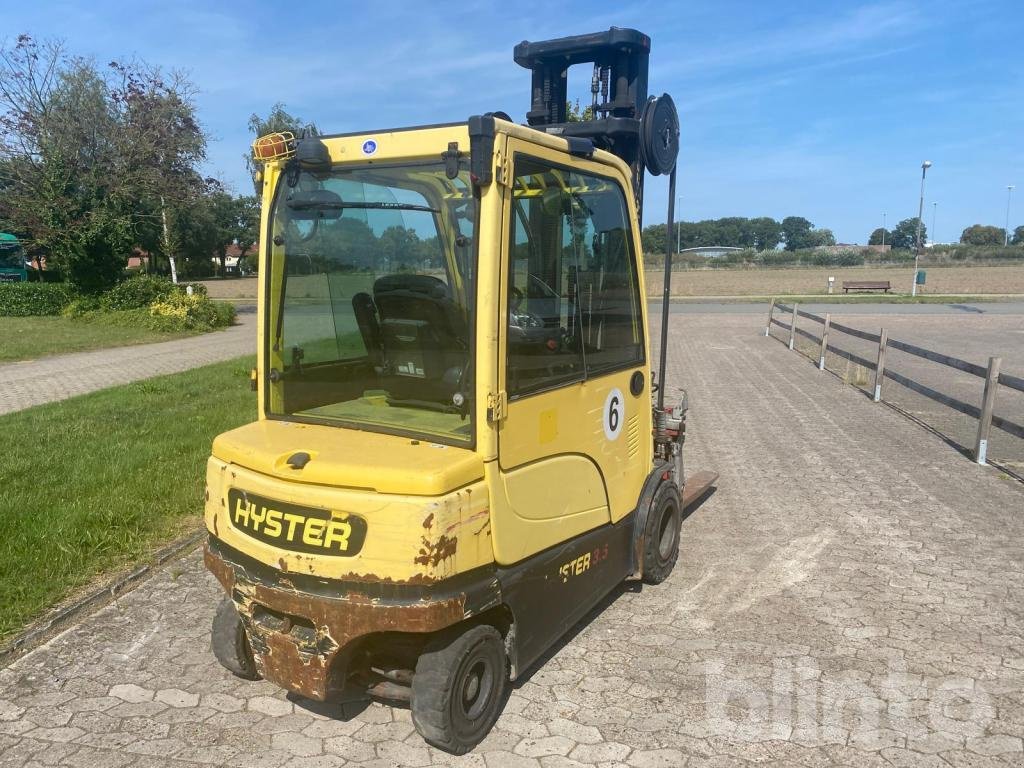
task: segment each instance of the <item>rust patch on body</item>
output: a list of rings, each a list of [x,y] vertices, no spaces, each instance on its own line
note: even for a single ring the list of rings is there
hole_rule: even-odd
[[[423,528],[428,529],[432,526],[434,518],[434,514],[432,511],[423,522]]]
[[[435,567],[442,561],[455,555],[457,547],[457,537],[449,537],[443,533],[437,540],[432,542],[427,536],[422,537],[422,546],[414,560],[416,564]]]
[[[269,586],[250,581],[243,570],[210,551],[208,545],[204,550],[204,562],[228,593],[235,599],[247,630],[258,670],[267,679],[288,690],[314,700],[325,700],[344,676],[344,662],[335,663],[336,658],[355,640],[367,634],[385,631],[428,633],[449,627],[465,618],[465,595],[401,605],[381,604],[379,598],[355,590],[335,598],[320,597],[282,586]],[[272,626],[254,619],[264,609],[289,618],[285,623]],[[454,552],[455,540],[438,541],[444,558]],[[405,583],[429,582],[429,577],[417,576]],[[369,575],[357,577],[367,582],[386,581]]]

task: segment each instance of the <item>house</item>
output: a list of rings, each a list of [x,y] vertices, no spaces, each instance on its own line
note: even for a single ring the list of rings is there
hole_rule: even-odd
[[[243,275],[253,271],[258,257],[258,243],[253,244],[243,251],[237,243],[232,243],[226,249],[224,266],[226,275]],[[214,255],[212,259],[215,269],[219,270],[221,265],[220,255]]]

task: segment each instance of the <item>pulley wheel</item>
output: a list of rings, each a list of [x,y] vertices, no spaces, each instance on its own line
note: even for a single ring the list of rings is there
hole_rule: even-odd
[[[651,174],[656,176],[668,173],[674,168],[679,150],[679,118],[673,101],[667,93],[661,96],[649,98],[642,116],[640,130],[640,152],[644,165]]]

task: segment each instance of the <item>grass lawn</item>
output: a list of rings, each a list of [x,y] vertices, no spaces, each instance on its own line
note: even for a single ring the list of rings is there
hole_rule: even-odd
[[[121,568],[142,558],[175,537],[197,527],[201,518],[206,459],[214,436],[256,418],[255,396],[248,387],[253,358],[240,359],[135,383],[0,416],[0,600],[0,639],[8,636],[102,572]]]
[[[165,333],[137,327],[117,327],[100,323],[90,323],[77,319],[61,317],[0,317],[0,362],[38,358],[47,355],[169,340],[186,336],[191,333]]]

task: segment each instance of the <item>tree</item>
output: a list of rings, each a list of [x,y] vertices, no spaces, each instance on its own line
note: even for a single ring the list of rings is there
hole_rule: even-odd
[[[259,236],[260,214],[259,199],[255,196],[240,196],[235,199],[236,211],[236,228],[235,241],[240,251],[240,260],[258,241]]]
[[[895,249],[911,249],[916,248],[917,237],[918,217],[901,220],[891,232],[891,246]],[[921,226],[921,240],[922,246],[927,240],[927,231],[925,226],[922,221]]]
[[[645,254],[664,254],[666,247],[666,224],[660,224],[648,225],[642,229],[641,236],[643,250]]]
[[[205,210],[214,229],[214,245],[210,255],[215,254],[220,259],[220,275],[226,274],[227,249],[232,245],[237,245],[241,254],[245,254],[257,239],[259,213],[255,197],[251,196],[233,197],[222,190],[217,190],[203,199]]]
[[[594,120],[594,113],[593,106],[589,105],[581,109],[580,99],[578,99],[574,102],[566,101],[566,110],[567,122],[579,122]]]
[[[963,230],[959,243],[978,246],[1003,245],[1005,241],[1005,230],[999,227],[976,224],[970,226]]]
[[[880,227],[872,231],[868,241],[868,245],[878,245],[891,244],[892,236],[888,229]]]
[[[190,83],[178,74],[165,80],[160,71],[140,63],[113,63],[102,72],[90,61],[69,56],[59,42],[40,42],[21,34],[13,47],[0,49],[0,170],[4,175],[0,217],[28,236],[29,251],[34,257],[43,254],[82,291],[97,293],[121,278],[131,246],[144,240],[154,242],[153,230],[162,227],[165,243],[171,241],[167,224],[168,207],[185,201],[201,179],[195,169],[205,157],[205,136],[194,117]]]
[[[206,158],[206,136],[198,122],[194,105],[195,88],[182,74],[173,72],[167,79],[159,69],[137,64],[126,64],[114,61],[109,66],[117,80],[111,89],[111,102],[119,117],[125,139],[121,152],[128,161],[128,175],[134,180],[136,196],[159,214],[159,250],[168,262],[173,282],[177,282],[176,256],[182,242],[181,233],[174,230],[174,224],[182,222],[180,212],[194,208],[201,197],[220,185],[216,181],[202,177],[197,168]]]
[[[1012,244],[1019,245],[1024,245],[1024,226],[1019,226],[1014,229],[1014,232],[1011,240]]]
[[[758,251],[772,250],[776,249],[783,239],[783,232],[781,224],[775,220],[769,217],[760,217],[751,219],[750,224],[753,232],[754,246]]]
[[[812,229],[808,234],[808,239],[811,247],[829,246],[833,246],[837,243],[834,235],[830,229]]]
[[[812,239],[809,234],[813,226],[811,222],[804,217],[791,216],[782,220],[781,227],[785,244],[785,250],[791,251],[811,247],[812,243]]]
[[[256,113],[252,113],[248,121],[248,127],[251,134],[256,138],[274,133],[289,132],[298,137],[307,132],[311,135],[318,135],[319,131],[315,123],[305,121],[301,118],[286,111],[285,106],[282,102],[276,102],[271,108],[267,116],[263,117]],[[253,179],[256,196],[260,195],[262,184],[256,177],[258,167],[252,157],[252,153],[248,152],[245,156],[246,165]]]

